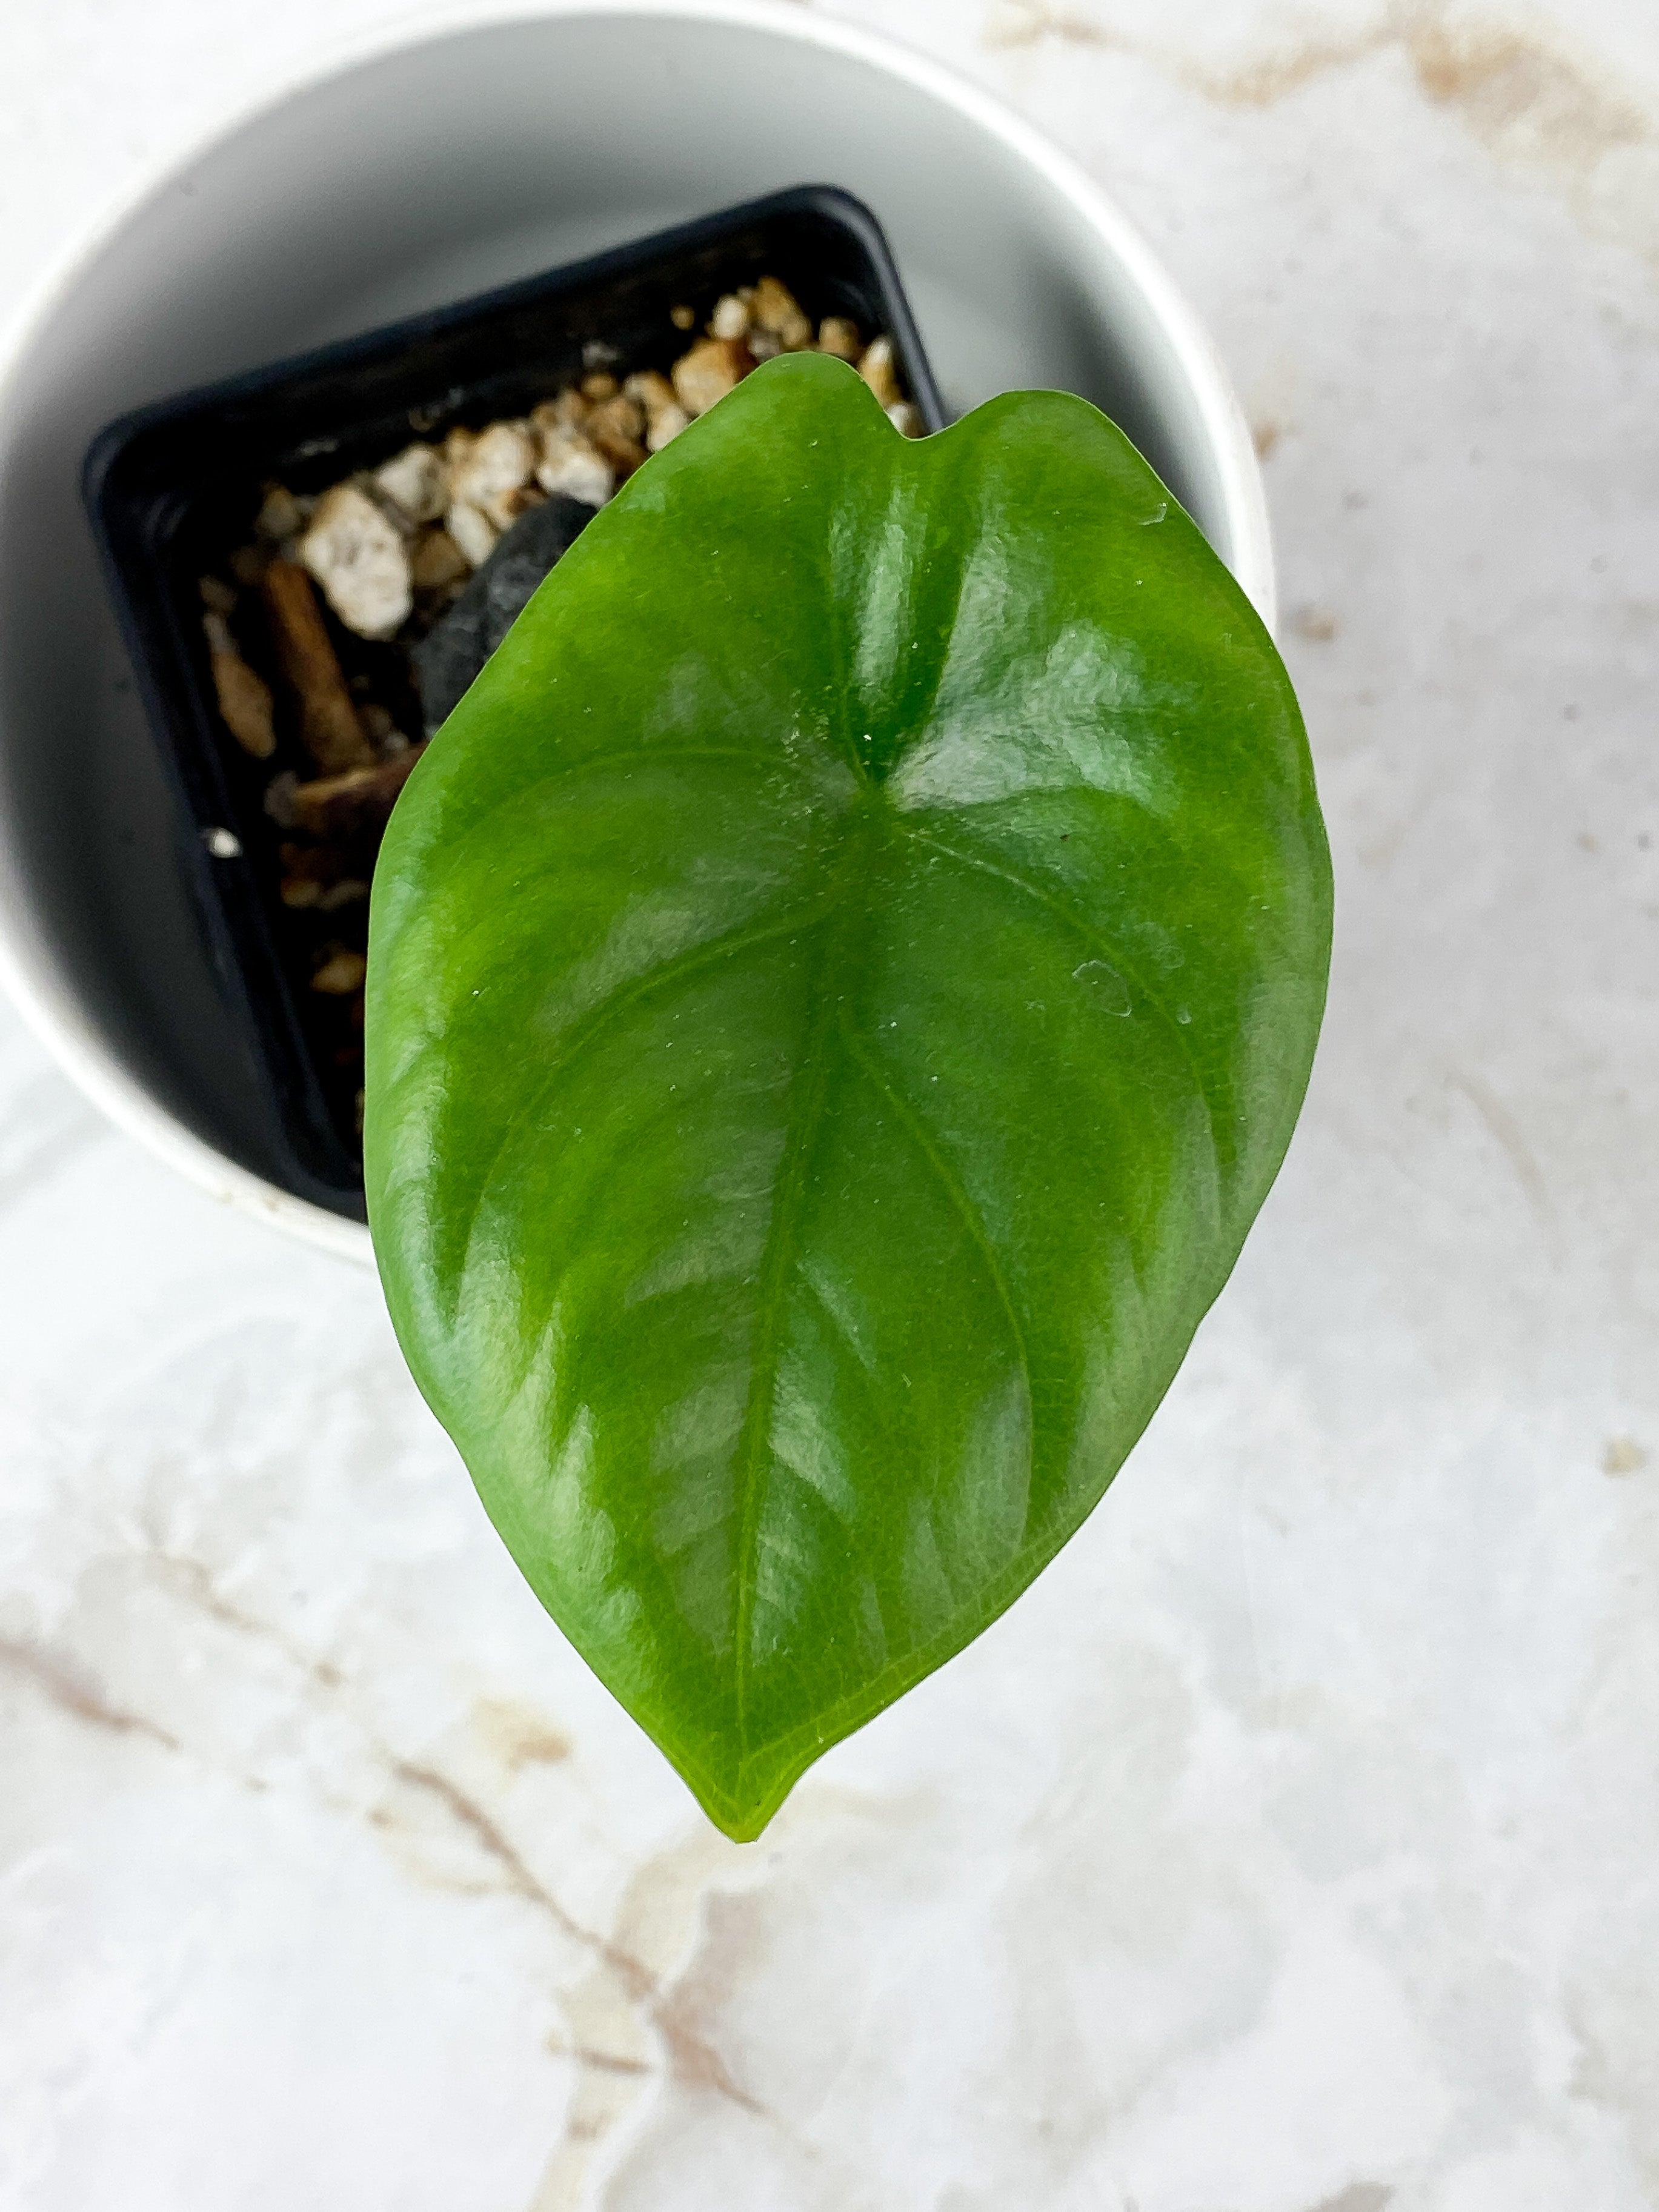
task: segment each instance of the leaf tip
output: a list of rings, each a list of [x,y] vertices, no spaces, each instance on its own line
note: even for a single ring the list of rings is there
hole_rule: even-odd
[[[710,1822],[732,1842],[744,1844],[759,1840],[806,1771],[830,1745],[817,1742],[807,1753],[781,1760],[775,1757],[760,1765],[750,1758],[738,1759],[724,1774],[678,1756],[659,1738],[659,1747],[665,1751]]]

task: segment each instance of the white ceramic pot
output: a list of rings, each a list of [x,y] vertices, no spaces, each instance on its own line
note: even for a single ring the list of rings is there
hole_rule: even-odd
[[[271,94],[128,197],[46,285],[10,337],[0,386],[0,975],[70,1073],[118,1123],[213,1194],[333,1250],[368,1260],[368,1231],[286,1193],[273,1180],[257,1094],[175,866],[171,803],[143,726],[78,503],[80,459],[104,421],[143,402],[786,185],[830,181],[864,198],[886,228],[948,404],[957,411],[1007,387],[1063,386],[1091,397],[1121,423],[1182,499],[1269,623],[1274,608],[1264,494],[1247,429],[1210,341],[1135,231],[1078,167],[990,98],[922,58],[856,30],[761,0],[546,0],[478,20],[477,9],[380,36]]]

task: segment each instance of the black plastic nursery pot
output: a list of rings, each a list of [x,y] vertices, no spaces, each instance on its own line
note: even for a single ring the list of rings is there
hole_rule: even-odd
[[[154,405],[112,422],[92,444],[84,468],[84,496],[145,708],[177,800],[180,855],[222,988],[246,1039],[282,1140],[282,1177],[295,1194],[361,1220],[364,1207],[356,1125],[361,1080],[360,997],[317,990],[333,931],[362,930],[362,915],[326,905],[340,884],[320,886],[311,907],[290,908],[292,852],[272,789],[319,773],[287,715],[267,757],[253,757],[234,741],[224,720],[204,620],[203,586],[250,537],[267,487],[275,483],[301,500],[387,462],[411,444],[526,415],[596,370],[667,372],[720,299],[773,276],[817,327],[833,316],[890,340],[898,378],[927,431],[943,427],[945,412],[880,225],[857,199],[830,186],[805,186],[737,207],[552,271]],[[356,638],[320,607],[342,675],[354,693],[384,701],[393,720],[420,732],[406,638]]]

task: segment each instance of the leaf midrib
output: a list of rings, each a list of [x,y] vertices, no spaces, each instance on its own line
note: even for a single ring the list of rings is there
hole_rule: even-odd
[[[860,807],[843,830],[842,848],[830,870],[822,951],[805,985],[812,1008],[811,1024],[792,1085],[785,1137],[762,1261],[752,1376],[736,1455],[740,1507],[737,1559],[737,1605],[734,1626],[734,1698],[738,1740],[746,1755],[750,1652],[757,1578],[756,1552],[771,1449],[771,1431],[788,1277],[799,1256],[799,1224],[812,1158],[821,1130],[831,1060],[826,1047],[837,1024],[853,956],[861,936],[854,925],[862,908],[851,891],[860,862],[868,862],[871,811]]]

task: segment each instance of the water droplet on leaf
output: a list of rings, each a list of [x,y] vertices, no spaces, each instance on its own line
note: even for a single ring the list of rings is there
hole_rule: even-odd
[[[1116,1016],[1127,1017],[1133,1011],[1132,995],[1127,981],[1115,969],[1103,960],[1092,960],[1083,963],[1073,971],[1073,978],[1085,985],[1103,1010]]]

